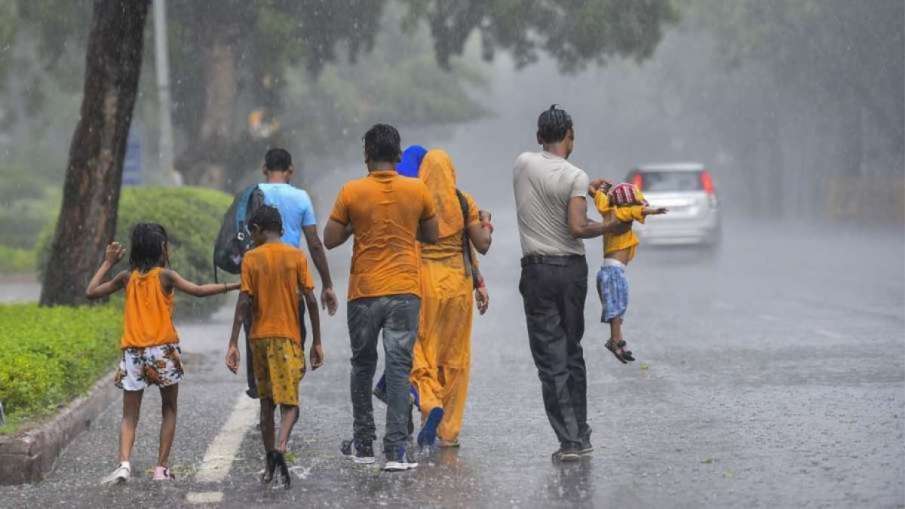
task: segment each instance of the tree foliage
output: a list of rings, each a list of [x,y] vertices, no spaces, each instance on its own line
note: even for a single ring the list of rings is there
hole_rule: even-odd
[[[518,66],[524,66],[536,61],[541,51],[556,59],[564,71],[580,70],[590,63],[605,64],[607,58],[618,56],[645,59],[651,55],[662,37],[663,26],[676,20],[678,14],[669,0],[466,0],[452,2],[443,0],[404,0],[409,8],[407,23],[411,25],[423,18],[428,21],[433,36],[436,55],[441,64],[448,66],[451,57],[462,53],[466,43],[473,32],[479,33],[484,57],[491,60],[499,48],[511,52]]]
[[[890,142],[901,144],[905,134],[905,103],[901,100],[905,85],[905,69],[903,25],[905,18],[905,3],[900,0],[872,0],[868,2],[855,2],[848,0],[740,0],[725,2],[721,0],[699,0],[694,7],[701,15],[702,21],[719,41],[720,54],[725,65],[731,68],[754,62],[763,63],[769,67],[778,83],[807,95],[819,94],[852,110],[863,109],[880,128]]]

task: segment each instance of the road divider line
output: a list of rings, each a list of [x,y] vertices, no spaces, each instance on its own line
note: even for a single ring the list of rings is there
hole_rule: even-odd
[[[224,496],[223,492],[191,492],[186,495],[187,502],[194,504],[218,504],[222,502]]]
[[[258,419],[258,402],[244,394],[240,393],[226,422],[217,435],[209,445],[199,468],[194,477],[194,482],[205,483],[215,483],[222,482],[229,474],[233,462],[244,438],[245,434]],[[207,504],[221,502],[224,493],[217,491],[208,492],[191,492],[186,495],[187,502],[195,504]]]

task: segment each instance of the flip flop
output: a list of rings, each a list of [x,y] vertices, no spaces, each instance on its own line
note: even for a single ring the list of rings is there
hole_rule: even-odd
[[[611,338],[605,343],[605,347],[622,363],[627,365],[627,361],[620,352],[621,346]]]

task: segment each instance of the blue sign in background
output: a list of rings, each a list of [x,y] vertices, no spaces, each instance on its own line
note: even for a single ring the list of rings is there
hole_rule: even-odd
[[[136,186],[143,184],[143,177],[142,172],[143,166],[142,139],[140,127],[133,123],[129,132],[123,168],[123,185],[130,186]]]

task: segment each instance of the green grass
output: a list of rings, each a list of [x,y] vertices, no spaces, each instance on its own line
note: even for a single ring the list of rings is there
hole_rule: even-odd
[[[13,432],[25,422],[48,414],[85,392],[104,374],[113,368],[119,353],[119,340],[122,328],[122,310],[113,304],[73,308],[62,307],[41,308],[34,304],[0,305],[0,399],[7,415],[7,424],[0,428],[0,434]]]

